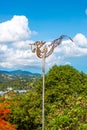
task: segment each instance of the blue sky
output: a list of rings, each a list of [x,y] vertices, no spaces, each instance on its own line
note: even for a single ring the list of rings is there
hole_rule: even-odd
[[[85,0],[84,1],[80,0],[71,0],[73,1],[67,0],[42,0],[44,1],[38,0],[2,0],[4,1],[0,1],[0,49],[0,69],[6,70],[10,70],[19,69],[28,70],[34,72],[41,72],[41,59],[38,59],[34,53],[33,55],[30,49],[29,44],[29,43],[34,42],[38,40],[42,40],[50,43],[53,40],[63,34],[68,35],[74,40],[74,44],[67,40],[63,42],[61,46],[58,46],[50,57],[46,59],[46,71],[55,64],[60,65],[70,64],[79,70],[87,73],[87,1]]]

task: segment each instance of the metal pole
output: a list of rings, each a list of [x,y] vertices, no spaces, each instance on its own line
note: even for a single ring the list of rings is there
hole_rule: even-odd
[[[52,54],[53,51],[55,47],[56,47],[61,44],[61,43],[64,37],[65,38],[69,38],[73,43],[73,41],[69,36],[65,35],[61,35],[60,37],[51,42],[52,43],[48,46],[45,45],[44,47],[45,42],[41,41],[37,41],[33,44],[29,44],[31,45],[32,52],[35,53],[36,51],[36,55],[40,58],[42,58],[42,76],[43,80],[42,91],[42,130],[44,130],[44,125],[45,127],[44,123],[45,125],[45,119],[44,121],[45,117],[44,114],[45,116],[44,112],[45,114],[44,109],[44,101],[45,93],[44,95],[45,91],[44,93],[45,89],[45,59]],[[36,46],[34,47],[36,48],[32,49],[32,45]],[[52,47],[49,49],[47,48]],[[42,48],[44,49],[41,49]]]
[[[42,91],[42,130],[44,130],[44,125],[45,121],[44,118],[45,120],[44,115],[45,117],[44,108],[44,97],[45,93],[44,95],[45,87],[45,56],[43,54],[42,63],[42,76],[43,80]]]

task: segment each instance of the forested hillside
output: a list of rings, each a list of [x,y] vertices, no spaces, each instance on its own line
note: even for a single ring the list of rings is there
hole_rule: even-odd
[[[56,66],[56,65],[52,67],[46,75],[45,80],[45,130],[87,130],[87,74],[80,72],[71,66],[65,65],[67,66]],[[17,130],[41,130],[42,124],[41,120],[42,112],[42,79],[38,79],[37,84],[31,91],[25,94],[20,94],[12,97],[8,99],[2,99],[1,97],[1,102],[5,102],[3,103],[9,102],[9,109],[11,110],[11,114],[8,115],[8,121],[12,124],[14,124]]]
[[[1,71],[0,69],[0,91],[1,91],[5,90],[9,87],[15,90],[15,89],[19,89],[19,90],[24,89],[28,89],[33,86],[30,85],[33,84],[34,84],[36,79],[42,76],[38,73],[32,73],[28,71],[17,70],[15,71]]]

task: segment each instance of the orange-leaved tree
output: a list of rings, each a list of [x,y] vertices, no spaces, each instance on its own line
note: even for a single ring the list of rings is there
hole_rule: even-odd
[[[0,106],[0,130],[16,130],[15,126],[11,124],[8,120],[8,114],[12,113],[10,112],[12,111],[8,108],[9,102],[5,103],[4,102],[2,103],[1,101]]]

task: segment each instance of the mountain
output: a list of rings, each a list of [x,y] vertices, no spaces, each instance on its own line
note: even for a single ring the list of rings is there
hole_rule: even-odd
[[[26,79],[39,77],[42,76],[38,73],[32,73],[28,71],[18,70],[12,71],[8,71],[0,70],[0,82],[5,82],[18,79]]]
[[[7,89],[9,87],[15,89],[28,89],[29,88],[29,84],[33,82],[34,82],[34,85],[36,80],[38,77],[39,79],[41,75],[37,73],[32,73],[28,71],[19,70],[11,71],[6,71],[0,70],[0,91]]]
[[[41,75],[38,73],[33,73],[29,71],[17,70],[12,71],[8,71],[0,70],[0,74],[13,75],[11,76],[24,75]]]
[[[29,74],[33,74],[31,72],[27,71],[20,70],[17,70],[13,71],[9,71],[9,74],[12,75],[22,75],[23,74],[24,75]]]

